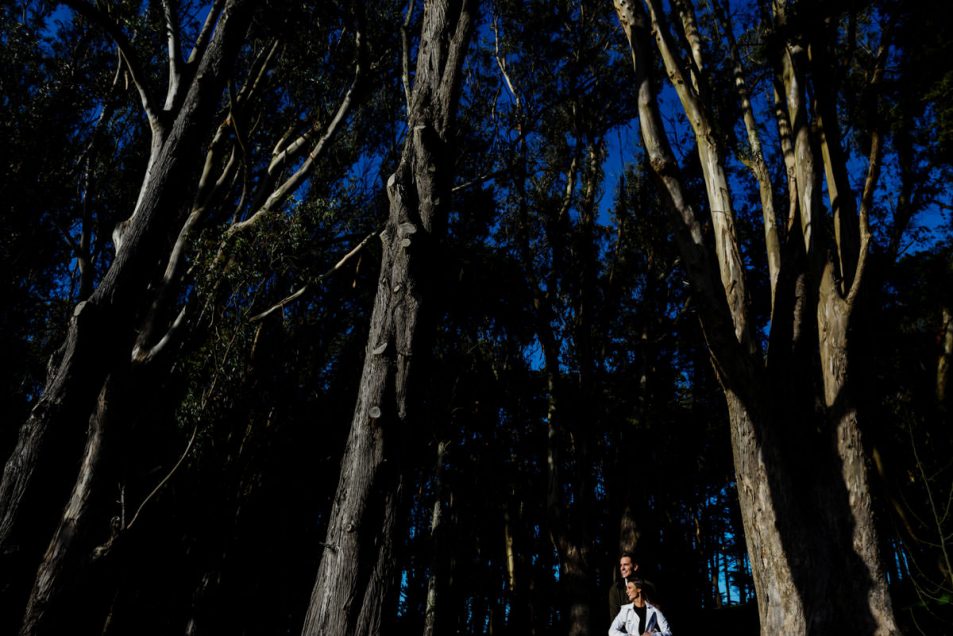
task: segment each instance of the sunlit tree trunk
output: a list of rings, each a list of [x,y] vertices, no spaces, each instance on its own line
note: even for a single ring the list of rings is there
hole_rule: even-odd
[[[839,197],[852,197],[842,173],[844,169],[831,109],[823,101],[830,86],[818,80],[816,123],[831,132],[821,166],[814,158],[815,139],[804,98],[807,76],[804,46],[793,36],[783,46],[780,68],[786,111],[778,116],[791,128],[791,184],[797,192],[795,213],[800,223],[791,236],[787,260],[769,254],[774,305],[770,355],[766,366],[749,332],[744,294],[744,268],[733,223],[723,155],[705,96],[700,47],[679,54],[660,1],[615,0],[615,7],[631,47],[636,72],[642,138],[655,173],[667,191],[682,224],[678,242],[715,368],[727,402],[738,493],[758,600],[763,634],[831,633],[854,629],[867,633],[888,634],[897,632],[880,560],[860,431],[847,386],[847,339],[853,305],[863,273],[868,241],[867,214],[879,167],[879,137],[874,133],[867,178],[859,209],[842,201],[835,210],[836,231],[828,235],[820,201],[822,172],[828,174],[828,189]],[[693,129],[712,216],[714,260],[669,145],[650,73],[656,48]],[[679,2],[685,34],[694,32],[689,2]],[[743,109],[750,138],[756,135],[752,111]],[[811,377],[819,377],[823,395],[816,396]],[[777,21],[784,21],[783,8],[777,3]],[[769,250],[781,249],[767,234]]]

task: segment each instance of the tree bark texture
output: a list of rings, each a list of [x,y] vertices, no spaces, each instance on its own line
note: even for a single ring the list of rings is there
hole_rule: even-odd
[[[462,64],[474,26],[476,2],[469,0],[436,0],[425,3],[416,74],[409,113],[408,132],[400,163],[388,181],[389,217],[381,238],[384,245],[380,275],[357,400],[320,565],[302,632],[307,635],[341,636],[378,634],[381,626],[382,608],[394,590],[393,539],[401,483],[400,439],[412,424],[411,395],[415,356],[426,355],[420,341],[426,339],[426,312],[431,296],[435,246],[445,226],[451,195],[453,116],[459,92]]]
[[[196,64],[184,95],[159,115],[146,108],[153,127],[152,151],[135,210],[124,226],[116,257],[95,291],[74,309],[61,357],[43,394],[20,431],[17,445],[5,466],[0,488],[0,587],[18,597],[45,544],[68,493],[83,436],[109,372],[128,361],[146,290],[161,272],[161,257],[168,253],[188,211],[201,162],[203,142],[211,135],[210,126],[219,104],[228,71],[242,45],[255,3],[245,0],[231,0],[225,4],[212,37]]]
[[[778,122],[791,131],[785,157],[789,171],[794,221],[788,242],[769,273],[776,293],[767,363],[749,338],[743,292],[744,271],[730,214],[730,202],[717,135],[710,125],[703,84],[684,70],[703,67],[698,58],[688,65],[676,52],[660,4],[653,0],[615,0],[616,10],[630,45],[638,83],[640,128],[651,166],[667,192],[682,225],[677,241],[699,310],[702,326],[728,406],[737,487],[758,602],[762,634],[854,633],[897,634],[878,547],[861,432],[849,393],[847,347],[854,300],[862,275],[865,244],[866,219],[844,198],[853,196],[840,176],[843,158],[831,108],[815,102],[814,118],[827,129],[823,171],[813,152],[820,147],[805,99],[808,81],[816,80],[821,101],[832,88],[825,80],[808,74],[805,48],[788,33],[778,66],[785,107]],[[698,153],[712,214],[712,237],[706,238],[691,204],[664,129],[650,72],[653,65],[652,36],[698,141]],[[821,173],[828,175],[828,190],[841,200],[834,205],[836,231],[830,231],[821,200]],[[875,181],[879,158],[871,153],[870,174]],[[706,240],[715,242],[714,259],[709,256]]]
[[[96,412],[91,416],[80,470],[62,518],[42,559],[28,601],[20,633],[24,635],[55,634],[81,627],[78,621],[103,615],[91,608],[97,588],[88,568],[96,568],[109,553],[108,547],[121,522],[118,516],[113,526],[95,527],[103,517],[100,513],[116,493],[103,487],[108,481],[106,475],[112,466],[109,460],[112,455],[104,448],[113,442],[109,435],[117,430],[106,420],[117,413],[111,401],[123,399],[123,382],[110,375],[98,399]],[[94,630],[101,625],[82,624],[82,629]]]

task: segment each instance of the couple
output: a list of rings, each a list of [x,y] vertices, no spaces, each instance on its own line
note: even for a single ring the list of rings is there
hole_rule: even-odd
[[[618,606],[619,610],[609,629],[609,636],[631,635],[636,636],[673,636],[664,615],[655,606],[645,600],[643,593],[644,581],[632,576],[637,568],[631,555],[627,553],[620,558],[621,584],[614,584],[610,591],[610,612]],[[624,594],[629,603],[623,603],[619,598],[622,588],[624,584]]]

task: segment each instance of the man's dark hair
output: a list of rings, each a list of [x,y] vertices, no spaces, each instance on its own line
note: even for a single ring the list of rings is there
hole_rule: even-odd
[[[635,555],[633,551],[625,551],[620,554],[620,559],[628,557],[632,561],[633,565],[637,564],[638,560]]]

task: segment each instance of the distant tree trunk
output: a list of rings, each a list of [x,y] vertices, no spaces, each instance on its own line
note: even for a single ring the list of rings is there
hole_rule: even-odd
[[[450,542],[452,525],[449,517],[449,501],[444,475],[445,456],[447,448],[447,441],[440,441],[438,445],[436,475],[436,492],[431,521],[431,557],[430,576],[428,580],[423,632],[424,636],[435,636],[447,631],[445,624],[449,617],[446,608],[446,594],[452,574],[452,558]]]
[[[416,74],[409,113],[408,132],[399,166],[386,185],[391,209],[382,237],[384,252],[359,391],[321,560],[302,634],[336,636],[375,634],[380,632],[382,608],[394,589],[393,535],[401,487],[400,445],[411,424],[413,373],[426,352],[421,343],[427,338],[427,306],[431,299],[435,247],[443,232],[451,198],[453,118],[460,86],[461,68],[474,26],[476,2],[472,0],[435,0],[425,3]]]
[[[953,313],[948,306],[942,306],[941,313],[940,349],[937,365],[935,397],[941,409],[946,409],[950,392],[950,369],[953,362]]]
[[[133,80],[139,89],[153,133],[150,159],[133,214],[123,225],[115,259],[96,290],[74,309],[60,358],[42,396],[21,429],[17,445],[6,464],[0,484],[0,571],[4,580],[0,586],[19,590],[35,564],[68,491],[71,476],[65,467],[74,465],[95,403],[111,370],[123,367],[131,351],[146,289],[161,270],[161,257],[168,252],[187,213],[202,156],[202,144],[211,134],[210,126],[219,104],[226,76],[244,40],[254,4],[248,0],[230,0],[223,5],[213,37],[197,47],[198,56],[187,68],[191,81],[170,80],[168,110],[161,110],[142,81],[141,70],[130,48],[123,49]],[[111,23],[111,19],[85,3],[66,2],[98,22]],[[66,515],[79,512],[72,502]],[[59,539],[68,539],[70,532],[58,532]],[[120,49],[129,44],[119,35]],[[111,24],[110,35],[120,32]],[[48,554],[54,557],[62,552],[58,549]],[[95,451],[95,443],[86,450]]]

